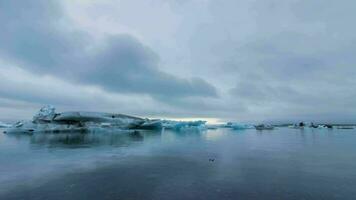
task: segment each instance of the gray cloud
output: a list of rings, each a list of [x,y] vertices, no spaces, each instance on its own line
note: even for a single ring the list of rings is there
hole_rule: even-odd
[[[355,89],[356,61],[353,55],[356,49],[355,42],[356,29],[352,26],[355,15],[352,10],[356,8],[356,2],[347,0],[342,2],[328,1],[280,1],[276,0],[258,1],[232,1],[208,1],[202,6],[187,2],[173,5],[174,9],[186,19],[182,22],[188,29],[182,30],[180,41],[190,45],[189,58],[193,58],[192,65],[197,65],[194,72],[209,70],[204,76],[210,77],[209,81],[214,80],[214,76],[218,76],[223,79],[226,84],[214,83],[227,91],[235,101],[229,102],[230,106],[239,104],[247,108],[240,114],[245,117],[273,119],[294,120],[303,118],[310,120],[323,120],[330,119],[350,122],[354,121],[356,104],[353,90]],[[199,14],[194,14],[195,10],[199,10]]]
[[[0,1],[0,21],[5,31],[0,32],[0,48],[1,56],[9,58],[23,67],[37,73],[57,75],[62,78],[85,84],[97,85],[106,90],[117,92],[149,94],[153,96],[167,96],[171,97],[192,96],[218,96],[215,88],[201,78],[185,79],[160,71],[158,67],[159,63],[158,56],[150,49],[131,36],[120,34],[109,36],[97,42],[85,32],[68,30],[65,26],[65,19],[59,5],[52,1],[38,1],[34,2],[26,1]]]
[[[175,76],[161,71],[157,68],[158,64],[158,56],[148,48],[144,46],[135,39],[127,35],[121,35],[119,36],[113,36],[107,39],[103,48],[87,56],[89,61],[86,65],[88,69],[81,78],[84,82],[93,83],[103,86],[107,89],[117,92],[130,92],[147,93],[156,96],[176,97],[191,96],[215,97],[217,94],[214,87],[210,85],[202,79],[198,78],[194,78],[190,80],[176,77]]]
[[[0,21],[2,28],[0,35],[0,48],[1,56],[9,59],[20,64],[24,67],[29,68],[37,72],[46,71],[50,71],[61,66],[66,57],[70,57],[73,52],[77,49],[81,49],[84,44],[83,35],[81,32],[79,37],[69,37],[70,35],[62,29],[60,22],[62,14],[57,4],[53,1],[49,1],[41,0],[33,2],[34,1],[12,1],[0,0]]]

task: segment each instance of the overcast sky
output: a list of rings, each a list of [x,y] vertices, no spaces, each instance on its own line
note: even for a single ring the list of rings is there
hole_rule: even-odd
[[[214,0],[105,0],[101,1],[81,0],[50,1],[46,0],[0,0],[0,120],[29,119],[42,105],[53,104],[59,111],[80,110],[116,112],[147,117],[172,118],[207,118],[211,120],[255,122],[262,121],[275,121],[284,122],[298,120],[314,121],[355,122],[356,112],[356,4],[354,0]]]

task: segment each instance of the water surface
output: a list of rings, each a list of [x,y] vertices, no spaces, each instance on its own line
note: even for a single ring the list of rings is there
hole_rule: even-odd
[[[180,132],[164,131],[144,131],[133,133],[122,132],[54,134],[12,135],[0,134],[0,199],[196,199],[324,199],[356,199],[356,130],[325,130],[313,129],[300,130],[281,128],[272,131],[258,131],[254,130],[238,131],[227,129],[210,130],[201,132],[193,131]]]

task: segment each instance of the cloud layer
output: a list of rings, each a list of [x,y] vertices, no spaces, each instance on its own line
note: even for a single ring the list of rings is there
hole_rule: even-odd
[[[320,0],[311,1],[289,0],[244,1],[228,0],[222,2],[209,0],[195,1],[166,1],[156,0],[144,2],[140,1],[112,0],[98,2],[84,1],[0,1],[0,22],[2,29],[0,33],[0,69],[2,73],[0,89],[0,109],[8,110],[9,101],[18,102],[18,111],[25,102],[35,107],[45,103],[55,104],[66,109],[88,109],[93,108],[151,116],[188,117],[211,117],[226,120],[257,121],[267,120],[282,121],[304,120],[354,122],[356,115],[355,91],[356,63],[355,54],[356,29],[352,26],[356,4],[350,0],[340,2]],[[118,105],[125,107],[118,110]]]
[[[3,57],[8,58],[30,71],[43,74],[51,74],[70,81],[95,85],[107,90],[114,92],[137,93],[149,94],[153,96],[168,96],[172,97],[193,96],[201,96],[205,97],[217,95],[215,88],[201,78],[183,79],[159,70],[159,57],[152,50],[130,35],[122,34],[110,35],[98,41],[83,31],[75,30],[66,30],[65,21],[60,5],[52,1],[39,1],[33,2],[11,1],[11,3],[1,2],[1,7],[5,12],[0,13],[1,22],[5,31],[0,34],[0,49]]]

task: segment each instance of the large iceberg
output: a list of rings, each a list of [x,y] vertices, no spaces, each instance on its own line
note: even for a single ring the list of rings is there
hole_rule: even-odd
[[[150,129],[161,128],[161,120],[153,120],[140,118],[122,114],[105,113],[97,112],[68,112],[56,113],[54,106],[45,106],[35,115],[31,121],[20,121],[16,123],[6,130],[7,133],[21,133],[44,132],[59,132],[86,131],[90,130],[103,128],[124,129]]]

